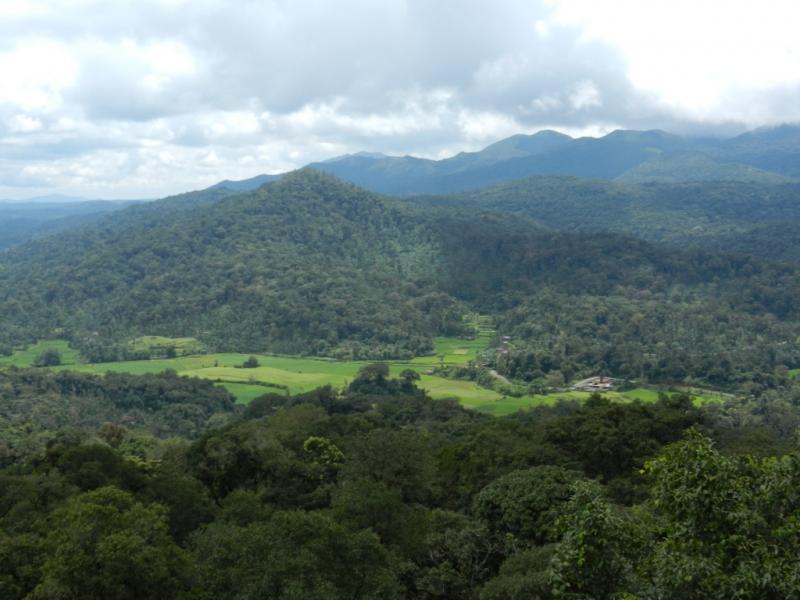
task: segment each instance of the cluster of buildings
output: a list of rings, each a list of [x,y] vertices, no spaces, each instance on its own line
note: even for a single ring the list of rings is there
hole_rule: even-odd
[[[597,392],[609,391],[613,390],[616,380],[612,378],[601,375],[599,376],[591,377],[575,383],[571,388],[576,391]]]

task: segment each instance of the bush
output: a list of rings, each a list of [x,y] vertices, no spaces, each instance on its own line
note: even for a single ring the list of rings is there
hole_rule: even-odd
[[[256,368],[260,366],[260,364],[258,360],[255,356],[251,356],[241,364],[242,368]]]
[[[33,367],[44,367],[57,366],[62,364],[60,353],[56,349],[48,348],[41,353],[33,362]]]

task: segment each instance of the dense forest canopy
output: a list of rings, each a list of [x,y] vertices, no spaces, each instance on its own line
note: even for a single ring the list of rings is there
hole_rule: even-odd
[[[583,405],[564,403],[498,419],[467,411],[453,401],[432,401],[407,378],[391,379],[385,364],[368,365],[341,394],[327,387],[301,396],[267,394],[235,410],[215,388],[169,375],[102,378],[23,370],[4,373],[0,393],[14,406],[3,415],[28,428],[52,427],[38,403],[67,403],[92,410],[73,429],[50,430],[37,450],[25,454],[13,427],[0,427],[2,442],[18,452],[4,455],[5,468],[0,471],[0,592],[3,598],[253,598],[515,600],[574,598],[790,598],[797,592],[800,505],[793,487],[800,467],[795,438],[784,427],[788,418],[800,423],[797,404],[775,397],[766,412],[758,403],[695,408],[687,395],[663,396],[654,404],[617,404],[595,396]],[[189,412],[189,402],[198,416],[216,413],[187,432],[186,421],[158,416]],[[141,421],[127,419],[119,410],[149,415]]]
[[[412,197],[413,203],[428,206],[456,206],[463,209],[488,210],[528,217],[543,226],[559,231],[593,233],[601,231],[615,232],[676,247],[692,246],[729,253],[757,256],[773,260],[799,260],[795,222],[800,218],[800,185],[793,183],[770,185],[751,182],[708,182],[656,183],[633,185],[572,177],[532,177],[459,194]]]

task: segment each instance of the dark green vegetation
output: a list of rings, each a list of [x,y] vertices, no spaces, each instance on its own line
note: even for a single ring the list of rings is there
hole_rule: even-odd
[[[484,362],[501,373],[534,385],[556,385],[599,371],[652,382],[711,385],[732,391],[781,387],[787,369],[800,368],[798,294],[800,286],[799,268],[751,257],[655,245],[625,235],[582,231],[553,231],[519,215],[522,211],[548,226],[569,229],[569,219],[578,217],[583,190],[585,207],[633,200],[611,185],[551,180],[543,192],[530,181],[464,196],[447,197],[436,203],[464,205],[430,208],[377,196],[313,171],[300,171],[245,195],[213,190],[132,208],[96,225],[31,244],[0,256],[0,335],[6,348],[39,338],[68,338],[91,363],[141,357],[131,339],[147,335],[197,338],[212,351],[277,352],[345,358],[408,358],[433,351],[433,336],[466,333],[463,315],[470,310],[494,316],[499,334],[512,336],[507,352],[486,355]],[[669,227],[667,203],[649,213],[619,226],[645,237],[656,227]],[[663,188],[683,207],[712,202],[708,190],[728,199],[721,187]],[[785,217],[793,211],[794,186],[788,186],[764,212]],[[745,221],[742,211],[715,209],[729,223]],[[686,218],[700,220],[714,208],[685,209]],[[533,189],[544,208],[536,212],[524,191]],[[557,210],[552,198],[561,195],[574,208]],[[752,206],[755,201],[741,185],[741,205]],[[468,370],[457,376],[480,377]]]
[[[499,419],[468,411],[449,401],[433,401],[417,388],[412,372],[391,380],[384,364],[366,366],[342,394],[325,387],[299,396],[267,394],[241,408],[208,384],[171,375],[98,377],[34,370],[11,370],[0,381],[4,423],[15,418],[17,430],[41,431],[41,444],[14,445],[14,427],[3,427],[5,469],[0,470],[0,595],[4,598],[171,598],[380,599],[517,600],[585,598],[790,598],[797,592],[800,504],[794,489],[800,465],[793,432],[800,420],[797,403],[774,397],[766,408],[756,401],[696,408],[686,396],[661,397],[655,404],[615,404],[596,396],[583,405],[563,403]]]
[[[233,398],[223,389],[205,380],[181,377],[169,372],[144,377],[118,373],[112,373],[102,376],[64,371],[56,373],[47,370],[11,368],[0,372],[0,465],[5,466],[33,458],[55,439],[59,431],[72,430],[86,434],[97,432],[105,423],[127,426],[142,434],[134,441],[144,447],[154,442],[146,437],[176,435],[188,438],[194,437],[204,430],[209,423],[225,423],[225,416],[234,411]]]
[[[47,331],[72,339],[91,362],[126,358],[122,340],[144,334],[196,337],[218,349],[337,355],[348,358],[410,356],[432,350],[431,335],[460,332],[464,308],[438,286],[442,264],[435,221],[399,203],[386,200],[314,172],[302,172],[251,193],[223,198],[230,193],[215,190],[139,207],[89,229],[54,237],[0,257],[0,288],[4,293],[1,320],[5,337],[41,336]]]
[[[71,228],[97,220],[103,215],[131,205],[133,202],[91,201],[82,202],[38,203],[0,202],[0,250],[11,247],[37,237]]]
[[[680,248],[691,247],[776,260],[800,261],[796,223],[800,218],[800,184],[765,185],[756,183],[726,182],[692,182],[665,184],[630,185],[571,177],[533,177],[469,192],[440,196],[423,196],[410,199],[416,204],[476,210],[488,210],[527,217],[544,227],[558,231],[591,234],[602,232],[619,233]]]

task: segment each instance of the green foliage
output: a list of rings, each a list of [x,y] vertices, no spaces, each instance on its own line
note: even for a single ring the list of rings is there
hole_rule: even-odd
[[[46,367],[57,366],[61,364],[61,356],[57,349],[48,348],[35,359],[32,366],[37,367]]]
[[[480,358],[502,375],[543,387],[603,370],[614,376],[668,383],[697,382],[733,390],[760,374],[759,386],[777,387],[776,367],[800,367],[800,314],[797,310],[798,274],[795,266],[770,264],[755,258],[716,254],[723,237],[752,227],[785,226],[796,210],[796,185],[768,189],[753,185],[695,184],[633,188],[561,179],[528,181],[429,202],[454,205],[444,210],[378,197],[313,171],[302,171],[244,195],[163,201],[123,211],[114,221],[48,239],[1,256],[0,285],[8,291],[0,306],[0,344],[17,344],[58,331],[76,344],[89,362],[141,358],[134,340],[145,333],[184,339],[190,334],[215,349],[280,352],[351,359],[409,358],[432,353],[434,336],[474,333],[475,327],[462,318],[470,310],[494,316],[498,330],[512,337],[508,350]],[[704,238],[705,251],[688,251],[686,213],[701,226],[720,226]],[[681,246],[670,248],[632,239],[630,234]],[[460,356],[477,358],[467,343]],[[240,372],[228,381],[249,382]],[[455,356],[440,346],[449,364]],[[215,375],[224,381],[231,373],[222,370]],[[548,231],[528,217],[562,232]],[[619,234],[596,233],[606,228]]]
[[[508,537],[490,532],[483,524],[477,523],[461,515],[442,511],[436,511],[431,514],[428,535],[426,540],[427,552],[427,560],[423,562],[415,583],[417,588],[425,598],[458,599],[475,599],[477,588],[495,572],[502,561],[513,549],[513,545]]]
[[[518,180],[459,194],[413,198],[414,203],[425,205],[469,207],[473,210],[489,210],[527,217],[553,230],[592,233],[600,231],[627,234],[652,242],[667,243],[676,248],[691,245],[728,251],[750,250],[747,254],[768,258],[800,258],[796,250],[786,243],[796,237],[791,224],[798,219],[797,197],[800,191],[797,184],[763,185],[751,182],[700,181],[666,184],[629,185],[572,177],[536,177]],[[770,239],[769,230],[781,232],[781,237]]]
[[[42,580],[31,593],[31,598],[43,599],[72,598],[115,598],[119,599],[158,598],[174,598],[189,589],[191,568],[188,556],[170,539],[163,508],[157,505],[145,505],[135,501],[129,494],[113,488],[102,488],[75,497],[53,514],[52,528],[45,541],[47,558],[42,567]]]
[[[19,203],[2,201],[0,205],[0,251],[38,237],[96,221],[104,215],[122,209],[134,202],[92,201],[51,203],[47,202],[27,202]]]
[[[800,504],[795,490],[800,462],[795,447],[771,423],[800,416],[789,395],[770,399],[781,409],[773,415],[754,400],[696,409],[686,396],[663,397],[651,404],[616,404],[594,397],[583,406],[565,402],[496,420],[466,410],[454,402],[434,401],[418,390],[408,393],[404,379],[392,379],[382,366],[371,366],[363,376],[368,388],[337,393],[330,388],[296,396],[265,396],[253,412],[206,433],[192,443],[174,439],[157,442],[149,434],[107,421],[95,431],[49,430],[46,448],[0,472],[0,590],[4,598],[186,597],[201,598],[417,598],[459,600],[582,598],[791,598],[799,580],[796,557],[800,549]],[[761,423],[761,436],[789,454],[762,458],[724,454],[698,432],[670,445],[686,428],[698,423],[729,441],[733,417],[742,424]],[[12,371],[14,387],[33,382],[66,385],[56,396],[64,402],[93,380],[60,380],[61,373]],[[155,380],[134,378],[114,391],[119,402],[147,406]],[[176,377],[167,375],[159,383],[166,388]]]
[[[0,285],[11,294],[0,306],[3,338],[29,338],[40,332],[63,328],[91,361],[119,360],[132,350],[125,340],[148,334],[179,338],[190,335],[218,349],[312,354],[352,358],[408,357],[431,350],[431,336],[463,332],[463,308],[455,299],[439,291],[432,281],[437,268],[436,238],[428,219],[398,203],[379,198],[318,173],[306,170],[251,193],[229,196],[221,192],[199,192],[196,203],[171,199],[129,209],[100,224],[42,240],[24,251],[13,251],[0,256]]]
[[[381,430],[377,429],[368,433],[356,441],[347,451],[348,460],[344,464],[342,475],[344,481],[363,479],[386,485],[390,489],[398,491],[404,502],[423,502],[432,495],[435,470],[427,442],[421,433],[409,431]]]
[[[551,566],[551,581],[554,598],[591,598],[599,600],[609,599],[624,591],[628,575],[632,569],[634,559],[636,555],[635,538],[629,524],[605,498],[599,484],[589,481],[584,481],[573,484],[573,496],[567,505],[559,524],[561,539],[555,549]]]
[[[553,553],[553,545],[532,547],[511,555],[501,566],[498,575],[489,581],[480,589],[480,600],[544,600],[552,597],[549,576],[549,569]]]
[[[380,544],[376,536],[368,531],[352,533],[323,515],[298,512],[277,512],[269,520],[242,527],[223,524],[214,524],[201,531],[193,541],[193,552],[199,565],[200,597],[212,599],[241,598],[273,598],[277,600],[316,600],[402,598],[398,577],[404,566]]]
[[[669,596],[716,598],[786,598],[796,596],[800,580],[800,568],[796,559],[800,546],[800,507],[795,488],[800,466],[797,454],[760,460],[744,457],[728,457],[721,454],[709,439],[692,431],[686,439],[668,448],[662,455],[648,463],[647,472],[653,480],[652,492],[655,509],[661,520],[656,522],[655,544],[647,564],[655,588]]]
[[[573,483],[582,477],[580,473],[553,466],[538,466],[530,469],[514,471],[497,479],[482,490],[475,498],[474,509],[476,516],[487,522],[493,530],[509,533],[526,542],[541,545],[554,540],[555,525],[564,505],[572,495],[571,488]]]
[[[250,369],[252,368],[256,368],[260,366],[258,359],[254,356],[251,356],[241,364],[242,368],[246,368]]]
[[[204,431],[209,420],[214,414],[233,413],[234,405],[230,395],[210,382],[179,377],[172,373],[141,376],[122,374],[109,374],[103,377],[67,371],[55,372],[37,369],[0,371],[0,465],[23,462],[42,450],[54,431],[67,427],[73,427],[92,433],[109,423],[102,434],[110,444],[123,445],[127,431],[148,432],[161,437],[173,435],[196,437]],[[113,428],[123,426],[125,431]]]
[[[633,403],[627,404],[614,403],[595,395],[572,415],[548,424],[546,430],[546,439],[579,464],[582,469],[592,477],[601,477],[603,481],[612,483],[621,476],[626,483],[614,488],[621,499],[629,499],[635,490],[630,489],[629,475],[643,466],[644,460],[656,453],[661,446],[678,439],[683,430],[699,422],[700,414],[693,406],[690,399],[684,396],[663,399],[654,404]]]

